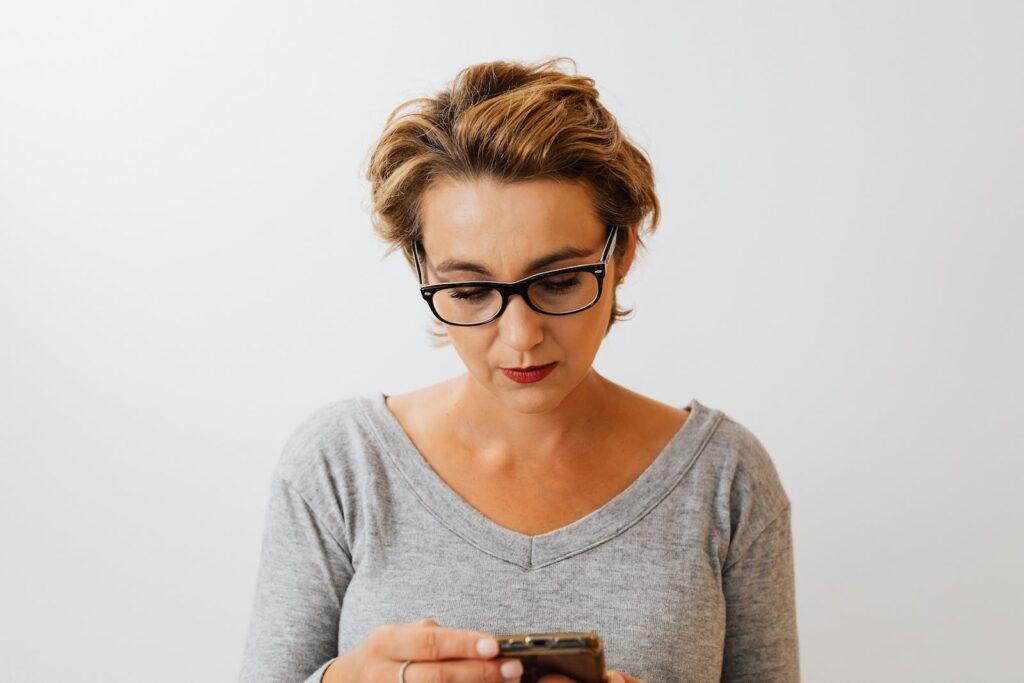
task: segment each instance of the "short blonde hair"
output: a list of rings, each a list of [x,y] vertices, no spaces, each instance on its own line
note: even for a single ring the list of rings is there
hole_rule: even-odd
[[[660,206],[655,192],[652,165],[642,151],[629,141],[614,118],[599,101],[594,79],[578,74],[574,59],[557,57],[533,64],[499,60],[462,68],[448,87],[431,98],[421,97],[405,101],[391,112],[380,137],[370,154],[365,176],[371,185],[371,220],[376,234],[388,244],[385,256],[401,248],[411,269],[414,265],[412,247],[423,236],[419,208],[424,191],[438,178],[469,179],[488,176],[505,183],[542,178],[581,182],[593,199],[596,216],[606,225],[636,230],[638,247],[647,249],[638,231],[648,216],[647,233],[653,233],[660,219]],[[443,324],[434,318],[435,328],[429,331],[437,347],[451,343]],[[613,311],[604,334],[633,310],[619,308],[614,297],[616,282],[613,288]],[[620,235],[612,259],[619,260],[629,241]],[[571,74],[558,69],[563,60],[573,65]]]

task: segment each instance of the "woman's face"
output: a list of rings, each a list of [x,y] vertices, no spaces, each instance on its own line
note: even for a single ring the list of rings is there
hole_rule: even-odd
[[[594,213],[591,199],[581,184],[546,180],[505,183],[485,178],[468,181],[447,179],[434,184],[423,195],[421,207],[425,258],[424,283],[488,280],[511,282],[542,271],[599,261],[608,236],[605,228]],[[600,300],[588,309],[572,315],[552,316],[533,311],[518,294],[510,298],[503,314],[496,320],[477,326],[445,326],[453,345],[468,370],[469,377],[496,397],[524,412],[544,411],[557,405],[587,378],[611,317],[613,286],[624,273],[609,259]],[[538,382],[517,384],[500,369],[540,365],[555,362],[554,370]],[[527,264],[567,247],[584,247],[589,255],[554,261],[528,272]],[[448,260],[475,263],[482,271],[437,267]],[[631,260],[634,244],[623,230],[618,240],[627,240],[626,259]]]

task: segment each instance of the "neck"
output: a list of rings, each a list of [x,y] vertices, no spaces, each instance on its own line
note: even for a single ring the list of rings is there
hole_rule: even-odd
[[[478,383],[467,373],[455,379],[451,401],[444,411],[452,420],[454,441],[463,449],[473,454],[483,465],[497,469],[508,469],[542,463],[546,466],[573,465],[585,461],[594,444],[603,442],[612,431],[619,415],[621,388],[592,370],[570,393],[554,404],[513,405]]]

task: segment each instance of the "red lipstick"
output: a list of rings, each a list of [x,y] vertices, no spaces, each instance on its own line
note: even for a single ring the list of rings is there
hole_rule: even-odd
[[[557,362],[553,362],[546,365],[538,366],[529,366],[525,368],[501,368],[505,375],[517,383],[530,383],[539,381],[549,374],[554,368]]]

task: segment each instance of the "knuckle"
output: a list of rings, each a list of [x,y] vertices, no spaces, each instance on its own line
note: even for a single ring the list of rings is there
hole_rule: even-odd
[[[440,659],[440,648],[439,633],[437,629],[433,628],[427,628],[423,631],[422,642],[422,646],[425,658],[432,660]],[[442,670],[445,667],[434,667]],[[442,677],[441,681],[445,680]]]

